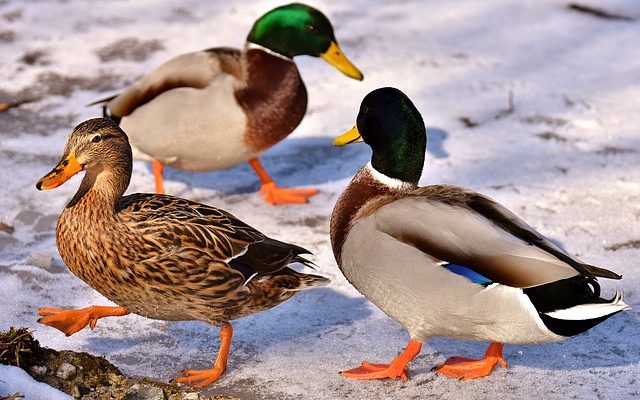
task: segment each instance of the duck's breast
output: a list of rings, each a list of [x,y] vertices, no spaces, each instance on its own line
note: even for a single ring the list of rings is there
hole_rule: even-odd
[[[137,108],[130,116],[123,118],[121,125],[123,129],[129,136],[135,154],[140,158],[151,158],[156,159],[167,165],[190,171],[204,171],[226,168],[248,160],[256,155],[256,152],[248,147],[243,140],[247,124],[247,118],[235,98],[236,79],[231,75],[225,74],[220,76],[203,89],[184,87],[172,89],[161,94],[148,103]]]

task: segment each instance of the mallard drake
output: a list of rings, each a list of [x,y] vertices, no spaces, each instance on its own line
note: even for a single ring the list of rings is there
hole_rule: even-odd
[[[610,300],[601,298],[597,278],[621,279],[616,273],[583,262],[569,255],[499,203],[470,189],[449,185],[418,186],[425,158],[426,130],[421,115],[408,97],[396,88],[382,88],[369,93],[361,103],[355,127],[335,140],[333,144],[340,145],[363,141],[373,149],[371,161],[358,172],[337,201],[331,219],[331,242],[337,263],[347,280],[373,303],[407,329],[411,339],[404,352],[389,364],[372,364],[365,362],[359,367],[342,373],[345,377],[358,379],[407,378],[407,364],[420,352],[423,341],[434,336],[491,342],[483,360],[454,357],[434,369],[440,374],[464,380],[488,376],[496,364],[507,365],[502,356],[503,343],[538,343],[559,341],[587,330],[628,307],[619,292]]]
[[[243,50],[221,47],[181,55],[170,60],[136,82],[121,93],[93,104],[104,103],[105,115],[119,122],[131,140],[136,158],[152,159],[157,193],[164,193],[162,174],[165,165],[188,171],[208,171],[226,168],[248,161],[262,183],[260,191],[268,204],[304,203],[319,191],[315,189],[286,189],[278,187],[261,165],[258,155],[285,138],[299,125],[306,111],[307,103],[307,92],[293,58],[300,55],[320,57],[351,78],[362,80],[364,76],[343,54],[336,41],[331,23],[320,11],[306,5],[296,3],[275,8],[258,19],[252,27]]]
[[[162,320],[200,320],[220,327],[221,344],[213,369],[187,370],[176,381],[202,387],[219,379],[226,367],[233,329],[229,321],[274,307],[303,289],[328,284],[324,277],[296,272],[287,265],[297,262],[311,267],[312,263],[301,255],[309,253],[306,249],[270,238],[223,210],[181,198],[157,194],[134,194],[123,197],[132,173],[132,152],[126,135],[111,119],[99,118],[86,121],[77,126],[69,136],[62,159],[54,169],[37,182],[36,186],[40,191],[57,187],[82,170],[86,171],[79,189],[60,215],[56,229],[56,243],[62,258],[72,272],[107,298],[116,303],[117,307],[96,306],[75,310],[43,308],[37,312],[43,317],[38,321],[70,335],[89,325],[93,328],[99,318],[124,315],[131,313]]]

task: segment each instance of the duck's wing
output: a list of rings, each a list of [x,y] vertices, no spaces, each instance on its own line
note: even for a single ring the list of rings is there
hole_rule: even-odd
[[[621,279],[621,276],[613,272],[603,268],[587,264],[569,255],[505,207],[488,197],[467,189],[454,186],[447,186],[445,185],[441,188],[435,185],[431,187],[422,188],[426,193],[433,192],[456,190],[461,193],[461,206],[466,207],[483,216],[502,229],[520,239],[553,255],[560,260],[566,263],[582,274],[590,278],[599,277],[614,279]]]
[[[181,55],[171,59],[137,81],[119,94],[102,99],[90,104],[104,104],[111,115],[120,118],[130,115],[135,109],[149,102],[159,95],[172,89],[183,87],[188,87],[202,89],[209,85],[221,75],[226,74],[232,75],[238,79],[242,78],[243,70],[241,64],[241,51],[233,48],[221,47]]]
[[[605,269],[586,265],[568,255],[506,208],[487,197],[466,189],[447,185],[434,185],[418,189],[410,194],[380,207],[373,215],[376,220],[376,228],[396,240],[419,249],[438,260],[467,268],[495,282],[522,288],[537,286],[582,274],[590,278],[597,276],[619,279],[619,275]]]
[[[160,246],[159,251],[171,252],[178,248],[194,248],[207,254],[214,260],[227,264],[242,273],[246,280],[254,274],[266,274],[278,271],[286,267],[290,262],[300,262],[306,265],[312,264],[300,255],[311,253],[302,247],[272,239],[263,234],[226,211],[199,203],[171,196],[151,194],[136,194],[122,198],[120,215],[129,227],[151,242]]]

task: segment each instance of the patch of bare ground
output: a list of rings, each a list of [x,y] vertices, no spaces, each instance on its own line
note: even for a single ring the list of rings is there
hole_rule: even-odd
[[[150,57],[153,53],[165,49],[160,40],[155,39],[143,41],[135,38],[125,38],[98,49],[96,52],[102,62],[110,62],[116,60],[127,60],[139,62],[143,61]]]
[[[0,333],[0,364],[13,365],[23,369],[36,380],[45,383],[78,399],[91,400],[138,400],[154,399],[177,400],[239,400],[235,397],[223,396],[205,397],[186,387],[143,379],[131,378],[123,375],[119,370],[103,357],[97,357],[87,353],[68,351],[58,351],[41,346],[26,328],[12,329]]]

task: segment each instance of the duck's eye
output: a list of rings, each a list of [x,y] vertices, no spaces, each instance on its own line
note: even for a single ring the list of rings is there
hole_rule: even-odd
[[[364,114],[368,113],[369,109],[369,107],[365,105],[362,108],[362,113]]]
[[[94,136],[91,140],[93,143],[97,143],[101,141],[102,140],[102,136],[98,134]]]
[[[315,26],[313,25],[308,25],[307,28],[308,30],[313,32],[314,30],[315,32]]]

